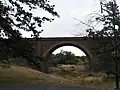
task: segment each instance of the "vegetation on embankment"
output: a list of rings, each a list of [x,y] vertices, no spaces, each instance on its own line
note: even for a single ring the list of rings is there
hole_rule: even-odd
[[[56,83],[54,84],[58,83],[62,83],[62,82],[66,83],[68,80],[64,78],[60,77],[58,77],[48,74],[43,73],[33,69],[19,66],[11,66],[11,68],[8,68],[0,67],[0,82],[3,83],[13,83],[11,82],[16,83],[54,83],[52,84]]]
[[[3,83],[3,82],[6,83],[13,83],[11,82],[16,83],[46,83],[61,84],[79,84],[77,85],[82,84],[93,84],[100,83],[104,82],[104,78],[100,76],[88,76],[88,74],[84,75],[86,74],[81,74],[76,71],[72,71],[68,70],[69,71],[63,70],[59,71],[55,73],[50,74],[46,74],[36,70],[30,68],[18,66],[11,66],[11,68],[0,67],[0,82]]]
[[[67,71],[67,70],[68,69],[64,68],[65,70],[61,70],[61,72],[57,72],[52,74],[46,74],[39,71],[33,69],[20,66],[11,66],[11,68],[0,67],[0,83],[19,83],[36,84],[44,83],[49,84],[61,84],[78,85],[85,85],[87,87],[94,87],[98,89],[99,88],[101,89],[99,90],[104,90],[106,88],[110,89],[108,90],[113,90],[114,86],[113,81],[111,82],[105,82],[104,84],[103,76],[105,75],[98,74],[100,75],[93,76],[89,76],[89,74],[85,73],[78,76],[78,73],[75,73],[75,71]]]

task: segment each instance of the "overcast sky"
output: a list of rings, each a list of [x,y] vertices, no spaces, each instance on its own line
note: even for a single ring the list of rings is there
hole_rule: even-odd
[[[99,0],[51,0],[52,3],[56,5],[55,10],[59,13],[60,17],[61,18],[56,18],[52,23],[48,23],[44,25],[44,32],[40,35],[47,37],[62,37],[73,36],[77,34],[77,32],[84,33],[85,33],[85,26],[82,25],[78,26],[77,25],[79,22],[73,19],[73,17],[83,21],[85,21],[85,20],[90,18],[89,14],[93,13],[94,12],[99,13],[100,11],[100,5]],[[61,49],[68,51],[71,51],[77,55],[84,55],[83,52],[82,52],[78,49],[74,47],[70,48],[72,47],[62,47],[58,49],[53,53],[57,53],[60,52]],[[118,5],[120,6],[120,0],[116,0]]]
[[[55,5],[55,9],[58,13],[60,16],[60,18],[54,17],[55,19],[52,23],[48,22],[45,22],[43,26],[44,31],[41,33],[41,37],[69,37],[77,35],[78,33],[79,32],[83,34],[85,33],[85,26],[81,24],[82,25],[78,25],[79,22],[73,19],[74,18],[76,18],[80,20],[84,21],[90,18],[90,17],[89,13],[90,14],[94,12],[99,13],[100,11],[100,5],[99,0],[50,0],[50,3]],[[42,16],[40,15],[44,16],[47,16],[52,17],[49,13],[43,12],[42,12],[39,10],[38,10],[34,12],[35,15]],[[67,48],[66,46],[67,51],[68,49],[71,50],[73,52],[75,52],[80,53],[81,51],[74,48],[73,50],[71,47]],[[28,37],[32,36],[31,35],[27,33],[25,33],[25,31],[23,36]],[[120,6],[120,0],[116,0],[118,5]],[[61,49],[57,50],[60,51],[60,50]]]
[[[61,47],[57,49],[52,53],[55,54],[62,52],[61,51],[61,50],[68,51],[73,53],[77,56],[85,56],[86,54],[84,52],[77,48],[72,46],[65,46]]]
[[[50,4],[54,4],[55,6],[55,11],[57,11],[60,16],[60,18],[56,17],[54,17],[55,19],[52,23],[48,22],[45,22],[43,25],[43,30],[45,30],[41,33],[41,37],[61,37],[74,36],[78,33],[76,32],[85,33],[85,26],[81,24],[82,25],[77,25],[79,22],[73,19],[74,18],[84,21],[89,19],[90,17],[89,13],[90,14],[96,12],[96,13],[100,13],[100,3],[99,1],[101,0],[49,0],[50,2]],[[42,17],[40,16],[45,16],[52,17],[52,15],[44,11],[43,13],[41,10],[37,10],[33,12],[36,15]],[[32,36],[31,35],[31,34],[26,33],[25,32],[23,36],[28,37]],[[118,5],[120,6],[120,0],[116,0]],[[6,1],[7,3],[7,0],[3,0],[1,1]],[[39,29],[38,27],[37,29]]]
[[[52,23],[48,23],[44,25],[44,32],[40,35],[44,36],[48,36],[46,37],[50,36],[52,37],[56,36],[54,37],[61,36],[59,37],[63,36],[67,37],[68,36],[73,36],[73,34],[77,32],[74,31],[80,28],[76,27],[77,21],[74,20],[73,17],[76,18],[80,19],[80,20],[84,18],[85,18],[86,15],[90,13],[92,8],[93,2],[95,0],[91,1],[93,0],[51,0],[52,3],[56,5],[55,9],[58,13],[60,16],[60,18],[56,18]]]
[[[79,22],[73,19],[73,17],[78,19],[84,21],[90,18],[90,15],[88,15],[94,12],[98,12],[96,13],[100,12],[100,7],[99,0],[50,0],[52,4],[55,4],[55,10],[57,11],[60,16],[60,18],[55,18],[55,20],[51,23],[48,22],[44,24],[43,28],[44,30],[42,34],[41,35],[41,36],[48,37],[57,37],[61,36],[60,37],[64,36],[65,37],[69,36],[73,36],[77,34],[77,32],[84,33],[85,33],[85,26],[81,25],[77,26],[77,25]],[[118,4],[119,6],[120,4],[120,0],[116,0]]]
[[[51,23],[47,22],[43,25],[43,29],[44,29],[43,33],[41,33],[41,37],[69,37],[77,35],[78,33],[79,32],[83,34],[85,33],[85,26],[81,24],[79,25],[78,26],[79,22],[79,21],[74,20],[73,18],[76,18],[80,20],[84,21],[88,19],[90,19],[90,15],[89,14],[96,12],[96,13],[100,13],[100,5],[99,0],[50,0],[50,3],[55,5],[55,10],[57,11],[60,16],[60,18],[55,17],[55,20]],[[56,50],[55,50],[54,54],[55,54],[61,51],[62,49],[66,51],[70,51],[74,53],[79,56],[79,55],[82,56],[80,55],[85,55],[82,51],[75,47],[67,46],[65,46],[60,48]],[[48,14],[51,18],[51,15],[47,13],[42,12],[44,13],[40,14],[42,13],[38,10],[39,11],[35,12],[34,13],[39,16],[40,15],[43,15],[48,16]],[[120,6],[120,0],[116,0],[118,5]],[[31,35],[25,34],[25,36],[29,37]]]
[[[55,19],[52,23],[48,22],[45,22],[43,26],[44,31],[41,34],[42,37],[64,37],[77,35],[76,34],[77,31],[83,33],[85,33],[85,31],[83,27],[84,26],[77,26],[78,23],[80,23],[72,18],[74,18],[81,19],[79,20],[84,20],[90,17],[88,16],[90,15],[87,15],[95,11],[97,11],[98,12],[100,8],[99,7],[99,0],[50,0],[50,3],[55,5],[55,9],[58,13],[60,16],[60,18],[54,17]],[[42,13],[38,10],[39,11],[35,12],[34,13],[39,16],[43,15],[51,17],[51,15],[45,12],[42,12]],[[23,35],[28,37],[31,36],[27,34]]]
[[[83,33],[81,34],[85,34],[85,28],[87,28],[83,25],[82,24],[78,26],[79,21],[74,20],[73,18],[76,18],[83,21],[90,19],[90,15],[89,14],[96,12],[96,13],[100,13],[100,5],[99,0],[50,0],[50,3],[55,5],[55,9],[58,13],[60,16],[60,18],[54,17],[55,19],[52,23],[48,22],[46,22],[43,24],[43,28],[44,30],[42,34],[41,32],[41,37],[63,37],[74,36],[78,34],[78,32]],[[47,16],[51,17],[53,16],[46,12],[40,12],[42,11],[38,10],[34,12],[36,15],[41,16]],[[22,36],[29,37],[30,37],[30,34],[25,34]],[[118,5],[120,6],[120,0],[116,0]]]
[[[44,31],[41,35],[45,37],[64,37],[75,36],[72,34],[77,34],[76,31],[84,32],[85,31],[81,29],[81,31],[78,29],[82,28],[80,26],[76,26],[78,23],[78,21],[74,20],[73,17],[76,18],[80,19],[81,20],[85,19],[85,18],[88,14],[92,12],[93,7],[93,3],[94,4],[98,3],[93,1],[95,0],[51,0],[51,3],[55,4],[55,9],[58,13],[60,16],[60,18],[55,18],[55,19],[52,23],[48,23],[44,25]],[[63,46],[65,47],[60,47],[60,48],[54,51],[54,55],[55,54],[61,51],[61,50],[70,51],[73,53],[75,53],[75,55],[80,56],[85,55],[82,51],[75,47],[67,46]]]

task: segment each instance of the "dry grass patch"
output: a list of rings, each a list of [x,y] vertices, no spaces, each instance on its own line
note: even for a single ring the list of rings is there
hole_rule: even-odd
[[[0,82],[13,82],[28,83],[57,83],[55,84],[60,83],[67,83],[68,81],[68,80],[61,77],[57,77],[50,74],[46,74],[38,71],[36,70],[32,70],[34,69],[24,67],[16,66],[11,66],[11,68],[4,68],[0,67]]]
[[[74,83],[75,82],[78,84],[100,84],[105,82],[104,78],[102,77],[95,77],[91,76],[83,77],[79,76],[77,77],[72,79]]]
[[[98,84],[106,82],[107,77],[106,74],[102,73],[96,73],[87,71],[86,67],[85,69],[83,65],[75,65],[77,66],[73,65],[62,65],[58,67],[62,70],[60,70],[55,72],[54,75],[66,78],[70,80],[72,80],[73,83],[78,84],[86,84],[84,85],[91,84]],[[72,66],[76,69],[75,70],[71,70],[71,66]]]
[[[104,78],[101,77],[101,75],[97,77],[89,76],[86,75],[74,77],[75,78],[71,78],[71,80],[69,80],[65,78],[57,76],[50,74],[45,74],[36,70],[29,68],[17,66],[11,66],[11,68],[4,68],[0,67],[0,83],[9,83],[7,82],[12,83],[29,83],[33,84],[44,83],[59,84],[80,85],[85,85],[87,87],[94,87],[98,89],[99,87],[99,90],[114,90],[114,86],[116,86],[112,83],[103,83],[104,79]],[[97,81],[97,85],[96,83]],[[99,81],[99,85],[98,83]]]

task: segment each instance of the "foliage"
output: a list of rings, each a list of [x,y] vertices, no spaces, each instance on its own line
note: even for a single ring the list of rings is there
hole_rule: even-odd
[[[119,48],[120,42],[119,38],[120,36],[120,13],[116,2],[114,0],[112,1],[102,1],[100,2],[101,6],[101,8],[102,14],[95,18],[97,20],[95,21],[102,22],[103,24],[103,29],[94,31],[94,30],[90,28],[86,31],[90,33],[88,34],[95,39],[99,39],[98,38],[103,42],[100,42],[100,47],[96,48],[99,50],[96,50],[97,54],[99,59],[97,63],[97,66],[101,66],[101,69],[102,67],[104,71],[107,65],[107,68],[108,66],[107,71],[111,66],[114,67],[115,67],[115,60],[116,62],[115,56],[116,50],[117,52],[117,56],[120,52],[120,46]],[[118,56],[117,57],[118,59]]]
[[[35,16],[32,12],[34,12],[32,11],[38,9],[42,9],[50,13],[54,16],[58,16],[57,12],[55,11],[54,10],[55,5],[50,5],[48,0],[33,0],[35,1],[27,0],[8,0],[6,4],[8,5],[3,4],[0,0],[0,10],[1,8],[0,17],[0,31],[3,32],[2,34],[1,32],[1,35],[2,37],[4,32],[5,37],[6,36],[9,37],[15,36],[14,35],[18,36],[16,35],[20,36],[21,32],[20,33],[20,29],[30,32],[31,30],[33,34],[33,36],[38,37],[41,32],[41,30],[36,30],[37,26],[40,27],[42,26],[42,22],[43,24],[46,20],[52,22],[50,21],[54,20],[46,17]],[[16,29],[17,27],[17,31]],[[28,8],[25,8],[26,7]]]
[[[71,52],[67,51],[65,51],[61,50],[61,52],[56,54],[54,57],[55,57],[55,59],[58,63],[59,64],[77,64],[82,61],[81,60],[81,59],[76,56],[74,56],[76,55]]]
[[[59,17],[58,13],[55,11],[54,10],[55,5],[50,5],[48,0],[7,0],[3,0],[7,2],[3,3],[4,2],[0,1],[0,38],[1,39],[0,46],[0,59],[2,60],[6,59],[4,60],[10,61],[7,59],[11,58],[20,57],[26,58],[30,63],[35,65],[38,67],[39,67],[39,63],[38,63],[41,58],[40,56],[36,54],[36,53],[32,47],[32,46],[27,40],[23,40],[21,31],[23,30],[27,32],[32,32],[32,34],[31,36],[35,37],[33,38],[38,38],[40,33],[44,30],[38,29],[37,29],[38,27],[41,28],[43,23],[46,21],[50,21],[50,22],[54,20],[54,19],[43,16],[44,17],[37,16],[33,13],[31,13],[35,10],[42,10],[46,11],[54,16],[58,16]]]
[[[25,40],[15,41],[15,43],[11,40],[10,42],[13,44],[9,44],[11,45],[6,47],[5,44],[9,45],[5,42],[8,42],[8,38],[7,40],[0,41],[4,43],[3,44],[2,43],[0,48],[2,51],[0,53],[0,59],[3,60],[8,60],[6,61],[10,63],[7,64],[10,64],[11,60],[9,59],[14,58],[14,59],[18,58],[22,58],[28,61],[29,64],[33,67],[39,70],[40,70],[41,66],[40,68],[40,60],[43,60],[41,56],[37,55],[37,54],[34,49],[33,47],[32,49],[32,44],[31,44],[27,41]]]

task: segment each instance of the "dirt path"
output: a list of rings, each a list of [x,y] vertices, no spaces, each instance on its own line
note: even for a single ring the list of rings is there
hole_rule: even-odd
[[[44,84],[0,84],[0,90],[98,90],[96,89],[83,86],[76,86],[62,85],[58,85]]]

